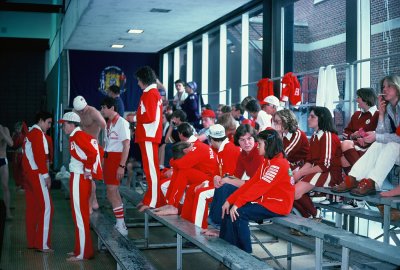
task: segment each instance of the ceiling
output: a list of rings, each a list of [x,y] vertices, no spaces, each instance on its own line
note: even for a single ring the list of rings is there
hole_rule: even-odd
[[[230,12],[250,2],[246,0],[121,0],[65,0],[66,14],[74,14],[75,10],[67,10],[77,5],[84,6],[82,16],[76,18],[76,25],[67,41],[63,49],[105,51],[132,52],[157,52],[195,31],[207,25]],[[71,23],[52,10],[63,6],[62,0],[0,0],[0,38],[30,38],[49,39],[51,44],[52,38],[57,30],[56,22]],[[138,35],[128,34],[127,31],[133,28],[143,29],[145,33]],[[121,44],[126,46],[121,49],[112,49],[111,44]],[[171,10],[167,13],[151,12],[152,9]],[[37,12],[28,12],[32,10]]]

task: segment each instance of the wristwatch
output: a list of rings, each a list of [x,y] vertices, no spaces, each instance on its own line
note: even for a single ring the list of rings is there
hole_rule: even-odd
[[[124,169],[127,167],[124,165],[119,164],[119,168],[120,167]]]

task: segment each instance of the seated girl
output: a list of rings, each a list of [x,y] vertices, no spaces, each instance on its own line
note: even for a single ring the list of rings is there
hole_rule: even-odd
[[[253,252],[252,250],[249,225],[248,227],[249,220],[259,221],[268,218],[290,214],[293,205],[294,195],[294,184],[291,180],[291,174],[290,165],[284,155],[283,144],[282,140],[279,135],[275,130],[264,130],[258,134],[259,142],[259,154],[265,157],[263,162],[253,177],[231,195],[227,199],[222,208],[223,213],[223,218],[221,226],[220,237],[221,238],[249,253]]]

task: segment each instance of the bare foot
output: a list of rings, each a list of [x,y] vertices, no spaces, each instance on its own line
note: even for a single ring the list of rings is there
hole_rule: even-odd
[[[216,229],[207,229],[201,232],[201,233],[207,236],[215,237],[219,237],[219,235],[220,231]]]
[[[75,262],[82,261],[85,259],[81,258],[80,258],[73,256],[66,259],[66,261],[70,262]]]
[[[153,212],[158,212],[164,210],[166,208],[167,208],[168,205],[165,205],[154,209]]]
[[[52,249],[37,249],[37,251],[45,253],[52,253],[55,251]]]
[[[141,202],[139,203],[138,204],[136,207],[138,209],[142,207],[143,205],[143,203]]]
[[[170,205],[163,206],[163,209],[159,209],[161,210],[154,213],[159,216],[173,215],[177,215],[178,213],[178,209],[175,207],[171,205]]]
[[[97,201],[97,200],[93,202],[92,207],[93,210],[98,210],[99,209],[99,205]]]
[[[382,192],[379,194],[383,197],[391,197],[400,195],[400,186],[397,186],[397,187],[389,191]]]
[[[138,209],[139,212],[143,212],[148,209],[150,208],[150,206],[144,205],[143,205],[139,208]]]

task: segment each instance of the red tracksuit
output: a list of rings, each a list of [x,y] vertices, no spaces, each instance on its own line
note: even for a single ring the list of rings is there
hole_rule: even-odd
[[[140,101],[137,113],[137,125],[136,129],[135,142],[139,144],[141,150],[143,167],[148,187],[143,199],[143,204],[154,208],[160,206],[161,191],[160,186],[160,176],[158,152],[158,148],[162,138],[162,102],[160,94],[156,87],[156,84],[153,84],[144,89]]]
[[[305,133],[299,129],[297,129],[296,132],[286,134],[283,138],[284,149],[287,156],[287,158],[290,163],[292,170],[303,165],[304,165],[306,159],[310,148],[308,139]]]
[[[304,176],[301,181],[309,182],[310,184],[321,187],[322,186],[333,186],[342,183],[342,177],[341,170],[342,172],[341,161],[342,152],[341,149],[341,143],[339,138],[336,134],[326,131],[321,130],[312,136],[310,140],[310,150],[306,161],[314,166],[318,166],[322,169],[322,173],[317,173]]]
[[[281,153],[280,153],[271,160],[265,159],[263,164],[259,168],[254,176],[232,194],[227,200],[230,204],[235,205],[239,208],[249,202],[256,203],[277,214],[286,215],[290,213],[292,208],[294,197],[294,184],[289,173],[290,167],[288,162]]]
[[[208,215],[209,204],[214,194],[214,188],[213,179],[211,179],[207,186],[194,190],[198,184],[194,184],[190,186],[187,190],[184,204],[182,210],[181,216],[186,219],[198,226],[204,228],[208,228],[208,221],[207,223]],[[238,158],[240,154],[240,148],[236,146],[227,138],[221,145],[216,154],[219,170],[218,175],[222,176],[226,174],[233,175],[237,162]]]
[[[71,158],[69,166],[69,169],[71,173],[70,180],[70,187],[71,207],[75,228],[75,237],[74,256],[80,259],[89,259],[93,257],[94,253],[90,231],[90,224],[89,201],[92,188],[91,179],[84,179],[84,171],[91,172],[93,178],[102,179],[102,173],[99,150],[97,140],[77,127],[70,135],[69,141]]]
[[[246,180],[250,178],[254,175],[261,164],[263,162],[264,158],[263,156],[259,154],[258,147],[258,143],[255,143],[255,144],[252,150],[248,153],[244,151],[241,151],[240,155],[239,155],[234,174],[237,178],[242,179],[245,174],[247,176]]]
[[[215,154],[209,146],[200,142],[199,143],[195,143],[191,151],[183,156],[182,158],[170,161],[170,164],[173,168],[173,172],[171,182],[166,197],[167,203],[178,208],[179,202],[185,191],[187,185],[197,185],[207,180],[211,183],[213,180],[214,175],[218,175],[218,166]]]
[[[348,125],[347,126],[344,130],[343,135],[343,139],[347,140],[351,140],[350,137],[351,134],[357,131],[361,128],[366,132],[371,131],[375,131],[378,123],[379,113],[378,109],[377,111],[375,106],[369,109],[369,111],[365,112],[358,111],[353,114]],[[357,140],[354,140],[355,145],[358,146],[357,150],[364,152],[367,150],[370,145],[371,144],[367,144],[367,145],[362,147],[358,144]]]
[[[300,86],[300,84],[297,78],[292,72],[287,72],[282,79],[282,89],[281,100],[283,101],[287,101],[289,100],[292,105],[299,105],[301,104],[302,96]]]
[[[50,237],[52,224],[53,206],[48,188],[46,187],[45,178],[49,177],[47,164],[48,160],[49,149],[45,135],[38,125],[34,125],[26,136],[23,148],[24,153],[23,160],[23,165],[27,173],[28,179],[26,186],[26,228],[28,248],[34,248],[42,250],[49,249],[51,240]]]

